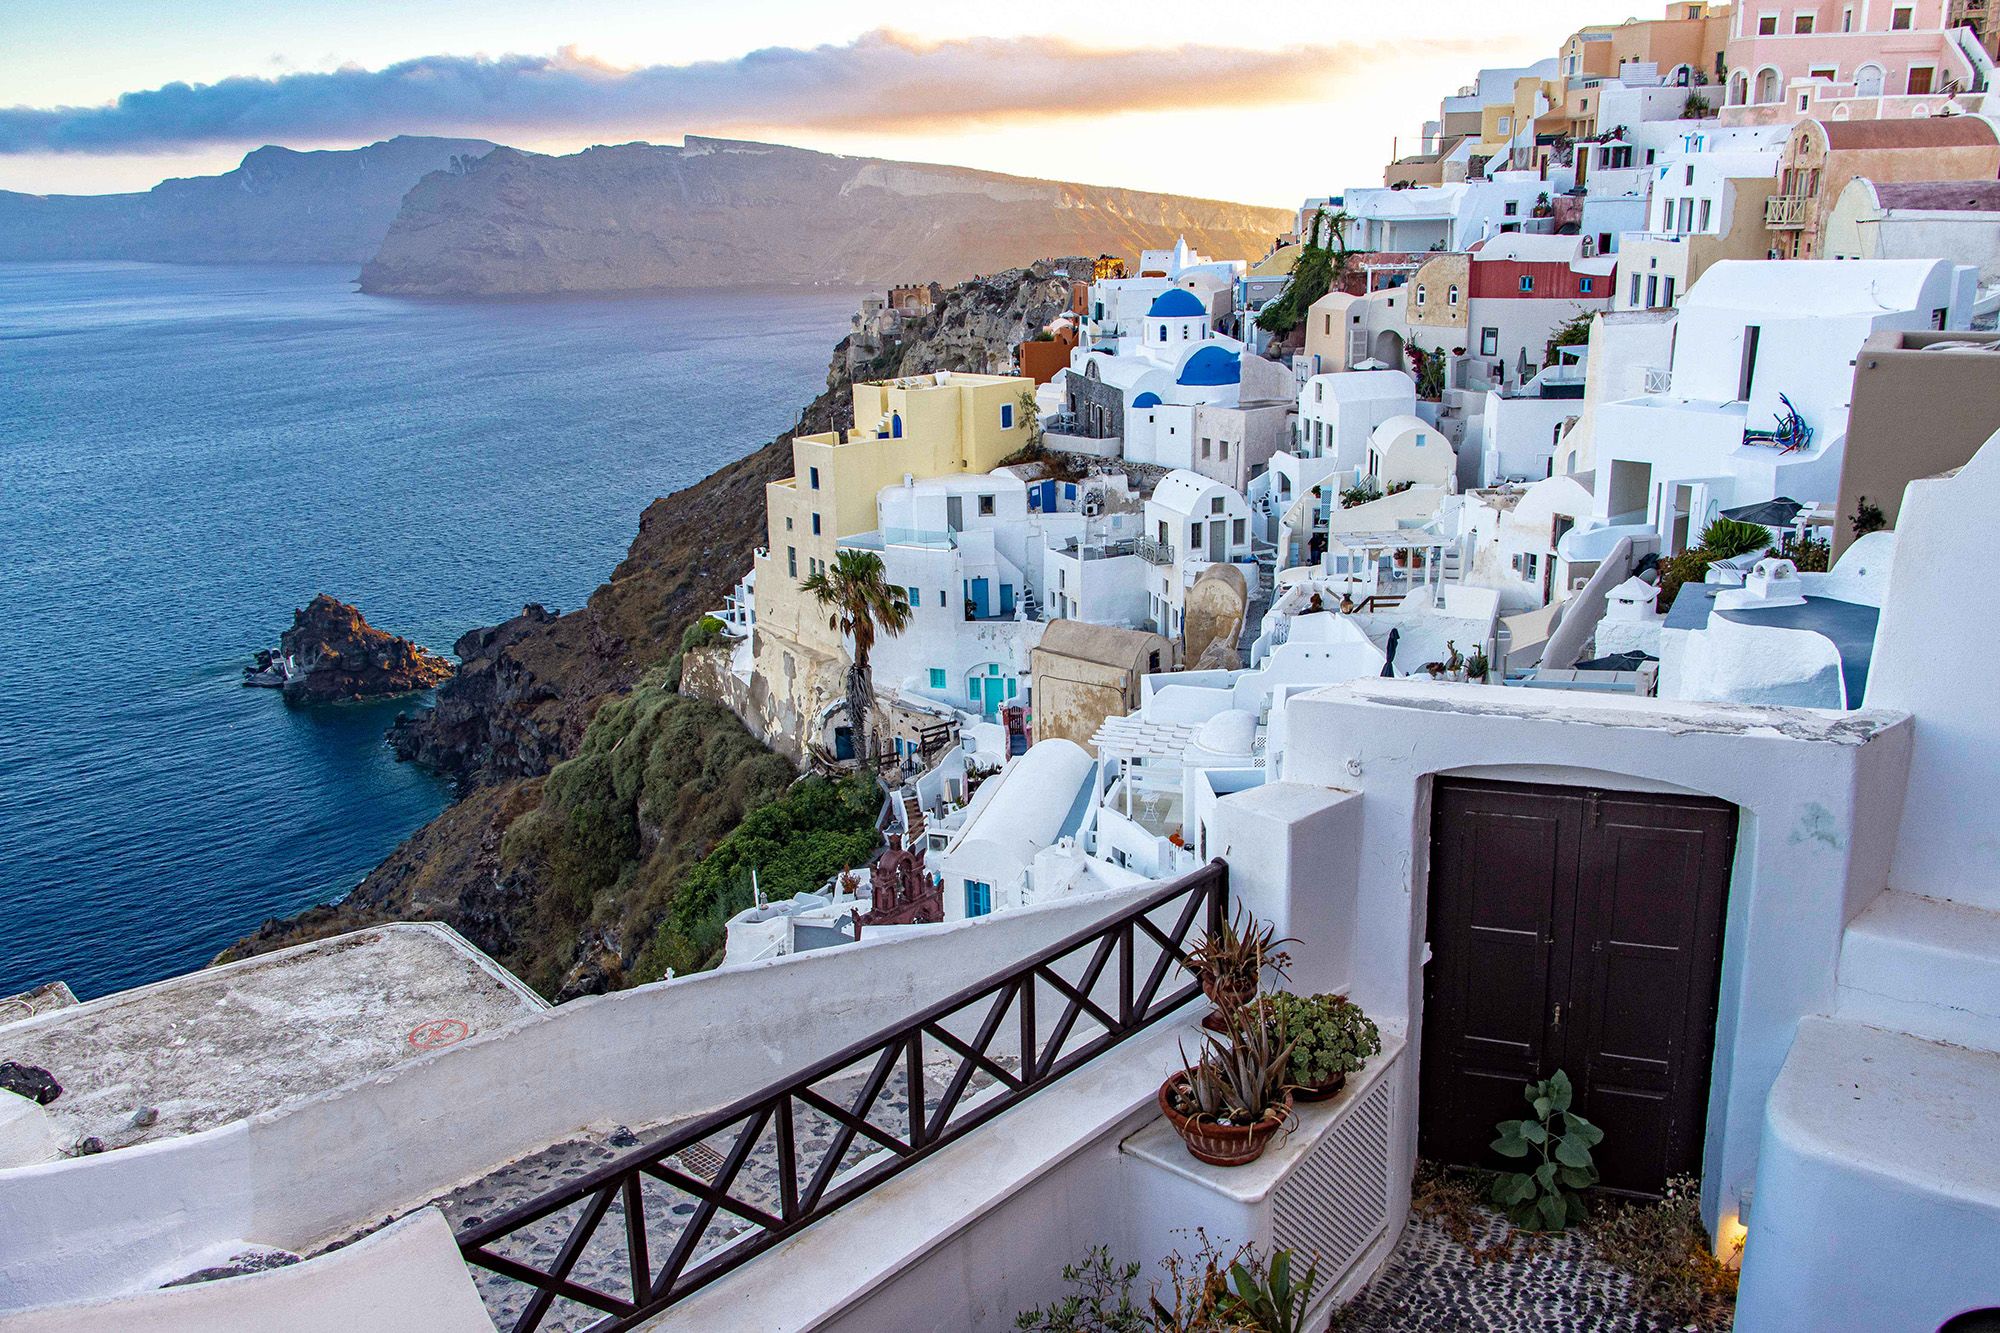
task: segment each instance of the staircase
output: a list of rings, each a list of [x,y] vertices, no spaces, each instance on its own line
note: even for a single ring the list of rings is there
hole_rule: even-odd
[[[1893,890],[1883,892],[1846,928],[1839,962],[1836,1018],[1975,1049],[1995,1050],[2000,1024],[2000,912]]]
[[[1043,618],[1038,596],[1032,588],[1024,585],[1021,593],[1019,605],[1023,608],[1026,619],[1032,622],[1039,621]]]
[[[904,846],[914,848],[924,833],[926,826],[926,819],[914,789],[906,787],[899,791],[898,796],[900,800],[906,836]]]

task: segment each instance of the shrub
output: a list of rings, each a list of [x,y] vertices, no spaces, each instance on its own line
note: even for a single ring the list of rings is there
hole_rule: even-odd
[[[1883,530],[1889,526],[1885,512],[1880,506],[1871,502],[1864,496],[1857,496],[1855,510],[1850,520],[1856,537]]]
[[[1199,1229],[1193,1255],[1168,1254],[1143,1309],[1131,1293],[1142,1269],[1138,1263],[1116,1264],[1107,1247],[1093,1247],[1082,1263],[1064,1266],[1061,1277],[1071,1292],[1048,1306],[1018,1314],[1014,1326],[1025,1333],[1304,1333],[1306,1314],[1321,1283],[1316,1264],[1307,1263],[1303,1274],[1295,1273],[1293,1252],[1277,1248],[1267,1257],[1250,1244],[1226,1255]]]
[[[1527,1086],[1524,1091],[1535,1113],[1531,1118],[1499,1122],[1492,1149],[1510,1159],[1539,1158],[1527,1172],[1500,1172],[1491,1186],[1490,1199],[1505,1208],[1515,1227],[1527,1231],[1557,1231],[1585,1219],[1587,1211],[1580,1191],[1594,1184],[1599,1177],[1589,1150],[1603,1139],[1603,1132],[1570,1109],[1573,1091],[1565,1072],[1558,1070],[1548,1079]]]
[[[1340,499],[1343,508],[1352,507],[1382,498],[1382,492],[1376,481],[1371,477],[1362,477],[1355,485],[1341,490]]]

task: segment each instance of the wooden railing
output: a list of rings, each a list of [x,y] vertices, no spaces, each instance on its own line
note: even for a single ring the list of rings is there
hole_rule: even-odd
[[[561,1300],[565,1325],[595,1312],[590,1333],[632,1329],[1157,1022],[1201,994],[1187,955],[1192,930],[1215,930],[1227,913],[1226,868],[1219,860],[1163,886],[1129,908],[824,1059],[795,1077],[716,1111],[458,1235],[462,1258],[525,1289],[529,1299],[510,1325],[518,1333],[539,1329]],[[925,1074],[927,1050],[951,1066],[934,1096]],[[573,1211],[559,1246],[549,1246],[548,1219]],[[850,1074],[859,1079],[851,1094],[834,1095],[825,1085]],[[704,1248],[701,1241],[718,1223],[735,1230]],[[690,1034],[690,1042],[726,1041],[727,1033]],[[801,1133],[806,1120],[831,1131],[826,1137]],[[976,1077],[985,1089],[969,1098]],[[578,1272],[587,1253],[591,1272]]]

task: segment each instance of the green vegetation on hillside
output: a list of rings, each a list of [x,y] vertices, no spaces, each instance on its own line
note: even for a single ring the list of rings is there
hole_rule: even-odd
[[[1352,220],[1344,211],[1329,215],[1323,210],[1318,214],[1293,266],[1286,286],[1280,296],[1266,305],[1255,321],[1258,327],[1270,333],[1281,335],[1290,333],[1304,321],[1311,306],[1327,293],[1345,272],[1351,253],[1345,244],[1345,233]],[[1322,234],[1332,242],[1329,246],[1320,243]]]
[[[768,899],[820,887],[831,875],[866,863],[878,843],[874,820],[881,798],[865,774],[837,782],[815,777],[796,782],[789,762],[764,747],[723,707],[673,693],[657,670],[626,696],[605,702],[591,722],[575,757],[557,765],[542,782],[539,804],[512,823],[501,842],[498,877],[526,903],[522,954],[503,960],[547,996],[656,980],[668,966],[681,974],[711,966],[721,957],[726,918],[749,904],[751,866]],[[574,969],[593,964],[603,969],[602,985],[586,984]]]

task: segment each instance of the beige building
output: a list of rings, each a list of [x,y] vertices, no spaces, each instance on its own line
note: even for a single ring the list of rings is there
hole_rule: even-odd
[[[1839,485],[1833,555],[1837,557],[1855,538],[1853,519],[1862,498],[1881,510],[1887,526],[1895,527],[1908,483],[1964,466],[2000,425],[2000,333],[1906,332],[1879,332],[1867,338],[1856,358],[1846,442]]]
[[[1463,253],[1443,253],[1423,263],[1409,285],[1411,292],[1408,319],[1411,341],[1429,351],[1458,355],[1467,347],[1470,307],[1470,256]]]
[[[1766,226],[1767,203],[1777,185],[1773,178],[1729,177],[1722,184],[1719,230],[1682,233],[1660,232],[1626,232],[1620,238],[1618,254],[1618,283],[1614,309],[1624,310],[1672,307],[1674,293],[1685,294],[1712,265],[1723,260],[1762,260],[1770,257],[1771,235]]]
[[[1105,720],[1138,712],[1143,676],[1174,669],[1173,650],[1169,640],[1156,633],[1069,620],[1051,621],[1031,657],[1035,740],[1069,739],[1093,753],[1092,738]]]
[[[1828,219],[1847,184],[1858,176],[1879,183],[1992,180],[2000,173],[2000,138],[1991,122],[1970,115],[1921,119],[1834,121],[1802,120],[1792,129],[1781,160],[1777,191],[1767,200],[1766,219],[1778,256],[1786,258],[1824,258]]]
[[[2000,180],[1932,181],[1881,184],[1862,176],[1848,181],[1829,214],[1824,250],[1832,259],[1887,259],[1944,256],[1979,267],[1982,287],[2000,283]]]
[[[766,487],[767,542],[756,554],[751,723],[768,742],[787,737],[794,752],[801,743],[830,743],[844,689],[847,650],[818,603],[801,590],[801,582],[833,561],[838,539],[877,528],[877,497],[884,488],[914,479],[990,471],[1028,442],[1027,411],[1019,400],[1034,387],[1028,378],[945,372],[853,385],[855,429],[796,437],[792,443],[794,474]]]

